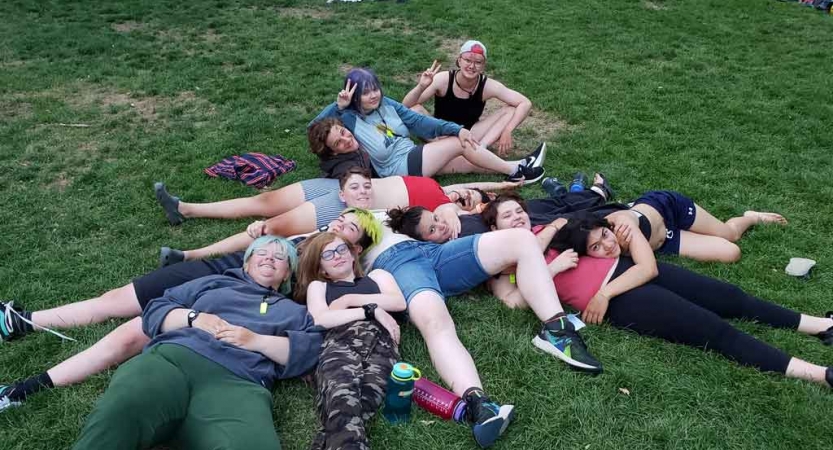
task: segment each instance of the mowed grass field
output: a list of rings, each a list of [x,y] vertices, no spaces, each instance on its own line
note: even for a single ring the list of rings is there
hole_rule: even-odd
[[[515,134],[516,153],[528,152],[540,139],[549,142],[548,174],[564,178],[578,171],[603,171],[623,200],[650,189],[678,189],[722,219],[753,209],[781,212],[791,224],[753,229],[740,243],[745,257],[732,266],[667,259],[738,285],[761,298],[817,315],[833,308],[833,186],[833,60],[829,41],[833,19],[804,7],[769,0],[477,1],[411,0],[324,5],[324,0],[60,1],[7,0],[0,3],[0,222],[0,297],[36,310],[95,296],[155,268],[160,245],[192,249],[242,230],[249,221],[192,220],[172,229],[153,198],[152,182],[165,181],[171,191],[191,201],[212,201],[257,193],[237,182],[209,179],[201,170],[231,154],[255,151],[295,158],[299,169],[279,179],[275,187],[318,175],[316,160],[307,152],[305,125],[336,96],[348,67],[370,66],[379,74],[387,95],[400,99],[435,58],[449,68],[458,47],[468,37],[482,40],[489,49],[488,74],[527,95],[535,105],[532,115]],[[483,290],[448,301],[461,338],[474,357],[487,390],[496,400],[517,405],[517,421],[495,448],[551,449],[744,449],[829,448],[833,434],[833,390],[741,367],[718,356],[599,325],[583,332],[592,351],[605,364],[605,374],[588,378],[534,349],[530,342],[539,325],[531,312],[508,310]],[[113,373],[109,371],[78,385],[36,395],[22,407],[0,413],[0,450],[69,448]],[[89,346],[121,322],[115,321],[68,331],[78,342],[63,342],[45,332],[0,345],[0,384],[33,375]],[[395,427],[378,420],[370,427],[374,448],[475,449],[468,429],[416,410],[411,424]],[[279,383],[275,393],[275,422],[286,449],[306,449],[316,426],[312,389],[295,380]],[[741,322],[737,326],[803,359],[833,365],[833,350],[815,338]],[[413,327],[404,327],[402,356],[436,380],[424,343]],[[793,255],[819,261],[811,281],[787,278],[783,269]],[[538,186],[523,188],[526,198],[544,195]]]

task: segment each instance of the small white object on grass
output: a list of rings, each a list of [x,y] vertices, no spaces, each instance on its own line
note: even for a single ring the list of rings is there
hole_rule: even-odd
[[[799,277],[808,277],[811,269],[816,265],[816,261],[811,259],[803,258],[791,258],[788,265],[785,269],[785,273],[792,276]]]

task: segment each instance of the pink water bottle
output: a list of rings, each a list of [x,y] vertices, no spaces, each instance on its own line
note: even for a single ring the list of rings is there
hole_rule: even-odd
[[[424,378],[419,378],[414,384],[413,399],[416,404],[427,411],[446,420],[454,420],[458,422],[463,422],[467,403],[455,394],[432,382]]]

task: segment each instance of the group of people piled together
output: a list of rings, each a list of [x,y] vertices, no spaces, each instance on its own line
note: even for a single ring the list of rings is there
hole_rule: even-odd
[[[163,246],[158,269],[95,298],[39,312],[0,303],[0,337],[6,341],[36,330],[81,326],[114,318],[131,318],[91,347],[40,374],[0,388],[0,409],[18,405],[40,390],[77,383],[116,364],[122,364],[85,424],[75,449],[147,448],[172,439],[187,448],[279,448],[272,418],[272,386],[278,380],[314,372],[320,428],[312,440],[312,449],[369,449],[366,427],[384,399],[386,379],[399,355],[400,325],[409,320],[421,333],[441,381],[466,401],[465,420],[481,448],[489,447],[504,433],[515,414],[513,405],[500,403],[486,395],[473,358],[459,339],[445,300],[483,284],[510,308],[530,308],[542,323],[531,343],[577,370],[599,374],[603,366],[588,350],[562,305],[578,310],[586,324],[608,323],[637,333],[718,352],[740,364],[833,386],[833,369],[797,359],[733,327],[726,319],[744,319],[817,336],[827,345],[833,344],[833,315],[811,317],[753,297],[737,287],[655,259],[655,251],[705,261],[734,262],[741,257],[736,242],[748,228],[761,223],[787,223],[779,214],[751,211],[722,222],[684,195],[670,191],[648,191],[630,204],[613,203],[613,191],[604,176],[597,173],[589,189],[572,192],[550,179],[551,197],[526,201],[510,190],[542,179],[547,146],[543,144],[521,160],[502,159],[513,146],[513,131],[528,116],[532,103],[523,95],[484,75],[487,53],[484,44],[470,40],[461,47],[454,70],[440,72],[437,62],[420,75],[418,84],[400,103],[384,95],[378,79],[369,69],[351,69],[337,98],[308,127],[310,151],[318,157],[323,176],[250,197],[211,203],[188,203],[170,194],[161,182],[155,186],[156,197],[172,226],[192,218],[266,217],[241,232],[204,248],[183,251]],[[442,186],[430,177],[440,173],[504,173],[506,181]],[[504,107],[484,116],[484,104],[493,98]],[[421,105],[433,99],[434,117]]]

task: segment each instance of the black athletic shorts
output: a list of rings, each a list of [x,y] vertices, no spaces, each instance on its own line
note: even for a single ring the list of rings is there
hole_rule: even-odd
[[[207,260],[186,261],[160,268],[142,276],[135,278],[132,282],[140,305],[143,311],[150,301],[163,295],[166,289],[178,286],[192,280],[206,276],[223,274],[227,269],[238,268],[242,267],[244,252],[238,252],[215,259]]]

